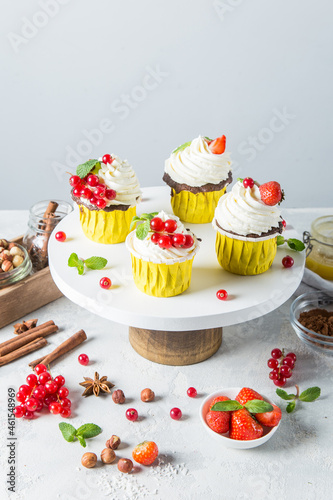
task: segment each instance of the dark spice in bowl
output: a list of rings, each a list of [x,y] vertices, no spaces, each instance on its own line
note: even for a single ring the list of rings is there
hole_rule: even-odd
[[[306,328],[322,335],[333,336],[333,311],[330,312],[325,309],[316,308],[314,309],[300,313],[298,321]]]

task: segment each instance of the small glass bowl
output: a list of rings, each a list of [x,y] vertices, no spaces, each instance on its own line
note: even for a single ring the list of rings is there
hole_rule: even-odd
[[[30,274],[32,268],[32,264],[26,249],[21,245],[16,243],[15,245],[21,249],[24,254],[24,260],[21,265],[15,268],[10,271],[0,273],[0,289],[4,288],[17,282],[23,279]]]
[[[297,335],[303,343],[317,351],[329,355],[333,355],[333,337],[314,332],[315,331],[310,330],[304,326],[298,321],[300,313],[308,311],[312,309],[325,309],[330,312],[333,311],[333,295],[319,291],[317,292],[311,292],[303,294],[293,301],[290,310],[290,318],[291,324]]]

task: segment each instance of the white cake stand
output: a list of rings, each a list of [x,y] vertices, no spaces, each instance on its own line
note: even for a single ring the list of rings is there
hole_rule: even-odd
[[[178,296],[167,298],[157,298],[148,296],[137,289],[132,278],[130,255],[124,244],[106,245],[95,243],[85,237],[80,226],[78,209],[61,220],[55,231],[64,231],[68,237],[65,243],[56,242],[53,234],[49,243],[49,263],[53,279],[63,294],[75,303],[97,315],[129,326],[130,341],[134,349],[146,358],[159,363],[173,365],[185,365],[203,361],[216,352],[221,344],[222,338],[222,327],[244,322],[266,314],[283,304],[294,292],[302,279],[305,257],[304,253],[293,252],[286,245],[278,248],[276,257],[270,270],[258,276],[239,276],[224,271],[218,264],[215,252],[215,232],[210,224],[185,224],[202,240],[198,254],[194,258],[191,284],[188,290]],[[170,202],[170,190],[166,187],[143,188],[143,201],[138,207],[138,214],[163,210],[172,214]],[[75,268],[69,268],[67,264],[68,258],[73,251],[80,257],[87,258],[95,255],[104,257],[109,261],[105,269],[98,271],[87,270],[81,277]],[[291,252],[295,262],[293,267],[288,269],[282,268],[281,259]],[[99,285],[99,279],[107,275],[112,280],[112,287],[108,290],[102,290]],[[216,291],[222,288],[228,291],[228,301],[217,300]],[[287,226],[285,237],[297,237],[296,233]]]

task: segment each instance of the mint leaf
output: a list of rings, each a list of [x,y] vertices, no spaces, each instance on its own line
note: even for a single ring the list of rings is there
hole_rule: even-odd
[[[99,163],[98,160],[92,159],[84,163],[77,166],[76,173],[82,180],[86,175],[88,175],[91,170]]]
[[[92,423],[87,423],[89,424],[85,424],[78,428],[76,432],[78,437],[80,436],[84,438],[91,438],[96,436],[102,432],[102,430],[99,426]]]
[[[207,140],[206,141],[210,142],[213,140],[209,138],[210,137],[205,136],[203,137]]]
[[[73,441],[75,436],[76,436],[76,429],[70,424],[64,422],[60,422],[62,423],[59,423],[59,428],[63,436],[66,441],[71,442]]]
[[[134,216],[132,219],[130,226],[130,230],[132,230],[136,223],[137,222],[141,220],[141,218],[137,216]]]
[[[311,402],[318,398],[319,397],[321,393],[321,389],[318,387],[312,387],[307,389],[300,394],[299,399],[304,402]]]
[[[301,251],[305,249],[305,246],[303,242],[297,239],[293,238],[289,238],[287,241],[288,246],[293,250],[297,251]]]
[[[86,447],[86,442],[84,438],[80,435],[77,435],[77,437],[81,445],[81,446]]]
[[[277,246],[283,245],[285,242],[285,238],[283,236],[279,235],[277,237]]]
[[[148,220],[147,220],[139,225],[138,226],[136,230],[136,235],[138,239],[143,240],[146,238],[149,232],[150,226],[150,221]]]
[[[88,269],[89,268],[95,270],[100,270],[104,268],[108,262],[107,259],[100,257],[94,256],[85,260],[84,263]]]
[[[84,273],[84,265],[82,260],[81,263],[82,261],[82,265],[77,266],[78,272],[79,275],[83,275]]]
[[[79,259],[77,254],[76,253],[72,253],[69,258],[68,261],[68,266],[71,267],[77,267],[79,264],[80,259]]]
[[[286,408],[287,413],[292,413],[295,409],[296,405],[296,401],[293,401],[289,403],[288,404]]]
[[[264,413],[273,411],[273,406],[269,403],[265,401],[259,400],[250,400],[244,405],[247,410],[252,413]]]
[[[276,394],[283,399],[289,401],[287,400],[291,400],[295,399],[296,396],[292,394],[287,394],[287,392],[286,391],[279,388],[276,389]]]
[[[211,411],[235,411],[240,409],[244,407],[237,401],[231,400],[226,400],[228,401],[224,401],[215,403],[211,409]]]
[[[190,142],[187,142],[183,144],[177,148],[173,151],[172,150],[172,154],[174,154],[185,149],[186,147],[190,146],[192,141],[188,141]]]

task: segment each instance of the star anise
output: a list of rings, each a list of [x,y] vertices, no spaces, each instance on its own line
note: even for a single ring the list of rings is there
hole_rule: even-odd
[[[18,323],[14,325],[14,334],[20,334],[37,326],[38,319],[33,319],[31,320],[21,322],[23,323]]]
[[[99,379],[99,375],[96,371],[94,379],[88,377],[84,377],[85,381],[78,384],[85,387],[85,391],[81,395],[86,397],[92,395],[99,396],[100,392],[105,393],[111,393],[110,389],[115,386],[111,382],[107,381],[107,376],[100,377]]]

